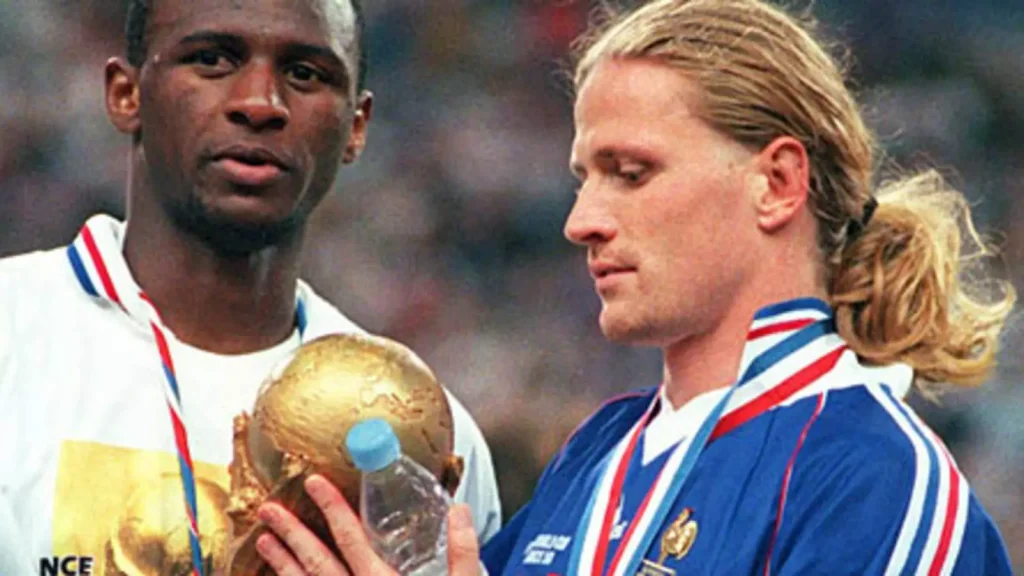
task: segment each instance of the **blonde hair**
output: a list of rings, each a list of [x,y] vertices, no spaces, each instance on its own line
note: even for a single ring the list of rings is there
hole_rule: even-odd
[[[1008,282],[991,280],[981,260],[993,253],[974,228],[968,203],[934,170],[891,181],[874,190],[876,143],[845,83],[844,70],[813,35],[814,23],[806,18],[798,19],[760,0],[653,0],[628,13],[611,12],[578,41],[574,82],[577,93],[598,61],[607,57],[653,59],[675,68],[702,87],[697,112],[708,124],[741,143],[760,149],[784,134],[798,139],[806,149],[811,163],[809,203],[816,217],[824,277],[840,334],[863,360],[879,364],[905,362],[914,369],[916,383],[928,391],[935,382],[972,386],[984,381],[995,366],[1000,334],[1015,301],[1015,291]]]

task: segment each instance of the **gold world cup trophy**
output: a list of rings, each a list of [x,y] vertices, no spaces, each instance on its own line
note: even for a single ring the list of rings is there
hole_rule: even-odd
[[[225,511],[231,522],[231,536],[222,567],[224,574],[253,576],[273,573],[254,549],[257,538],[268,530],[256,516],[256,509],[268,499],[280,502],[299,518],[338,555],[323,514],[305,492],[303,482],[311,473],[321,474],[334,483],[358,514],[360,476],[343,445],[351,426],[367,418],[384,418],[394,429],[404,453],[431,471],[450,494],[454,495],[463,471],[463,460],[453,454],[453,418],[446,394],[429,367],[407,347],[383,337],[364,335],[330,335],[305,343],[292,358],[275,370],[261,388],[250,415],[244,412],[234,419],[233,460],[230,466],[230,497]]]
[[[205,574],[259,576],[273,573],[254,549],[257,538],[268,530],[256,516],[257,508],[268,498],[282,503],[312,529],[334,552],[338,552],[321,511],[305,493],[303,483],[310,473],[320,473],[333,482],[358,513],[360,476],[343,445],[350,427],[367,418],[385,418],[399,437],[403,452],[431,471],[452,495],[462,475],[462,460],[453,454],[453,420],[446,394],[427,365],[409,349],[386,338],[363,335],[330,335],[308,342],[269,376],[260,389],[251,414],[243,412],[234,419],[233,460],[229,466],[230,494],[211,480],[196,477],[199,527]],[[125,510],[113,521],[105,547],[105,576],[187,576],[193,573],[187,519],[181,503],[184,496],[177,472],[160,475],[159,481],[138,486],[127,499]]]

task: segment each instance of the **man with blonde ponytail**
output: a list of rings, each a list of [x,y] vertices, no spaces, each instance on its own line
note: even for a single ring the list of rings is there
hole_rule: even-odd
[[[1011,286],[992,281],[979,265],[988,251],[973,228],[965,199],[932,171],[875,186],[875,144],[835,62],[812,36],[811,27],[760,0],[654,0],[627,14],[614,15],[582,38],[575,76],[575,133],[570,166],[581,183],[564,231],[569,240],[583,247],[601,304],[599,327],[612,341],[661,347],[664,355],[662,385],[610,400],[575,433],[545,472],[531,501],[483,551],[491,574],[1010,574],[1004,542],[939,438],[903,402],[913,386],[979,384],[994,367],[998,337],[1015,298]]]
[[[992,370],[1000,331],[1014,301],[1014,291],[974,268],[988,252],[973,228],[966,201],[931,171],[875,187],[874,144],[836,64],[801,22],[761,0],[654,0],[629,13],[614,16],[582,38],[575,76],[575,133],[570,166],[581,183],[564,234],[583,248],[601,302],[600,329],[612,341],[659,347],[664,355],[662,384],[610,400],[575,432],[544,473],[529,504],[483,550],[483,561],[491,575],[856,574],[1001,575],[1011,572],[1003,540],[940,440],[903,401],[914,386],[976,385]],[[355,527],[338,539],[356,574],[372,574],[379,563]],[[473,562],[451,563],[452,575],[479,574]],[[338,502],[337,525],[354,525],[350,509]]]

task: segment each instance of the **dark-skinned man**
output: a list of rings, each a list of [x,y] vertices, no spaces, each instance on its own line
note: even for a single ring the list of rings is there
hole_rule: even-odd
[[[330,333],[362,331],[298,278],[307,219],[331,189],[339,167],[356,161],[365,146],[373,95],[366,90],[361,9],[355,0],[132,0],[127,23],[127,56],[109,59],[105,69],[106,108],[113,127],[130,138],[126,222],[101,214],[88,219],[72,245],[0,260],[0,512],[0,574],[39,573],[58,565],[94,574],[124,553],[116,545],[118,526],[174,524],[202,508],[222,500],[231,453],[232,416],[250,408],[263,378],[303,342]],[[475,532],[484,540],[496,531],[501,517],[491,460],[482,435],[467,411],[450,395],[455,421],[455,451],[466,460],[465,476],[454,500],[471,505]],[[142,508],[151,500],[159,503],[148,518],[124,518],[125,507]],[[459,505],[454,515],[464,519],[467,511]]]

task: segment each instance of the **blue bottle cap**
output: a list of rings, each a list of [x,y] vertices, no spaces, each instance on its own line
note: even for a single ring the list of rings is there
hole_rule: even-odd
[[[385,419],[373,418],[359,422],[351,428],[346,437],[346,446],[357,468],[365,473],[377,471],[389,465],[399,458],[401,449],[400,443],[391,426]]]

